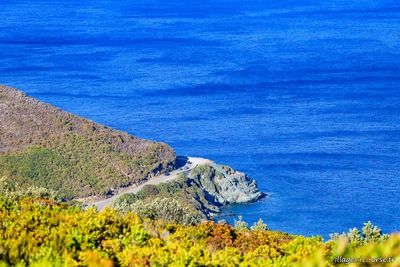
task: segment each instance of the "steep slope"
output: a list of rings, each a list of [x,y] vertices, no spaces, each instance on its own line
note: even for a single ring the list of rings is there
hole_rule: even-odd
[[[173,169],[176,161],[176,155],[172,148],[165,144],[144,140],[73,115],[29,97],[17,90],[6,86],[0,86],[0,177],[6,178],[11,186],[25,187],[34,186],[45,187],[56,191],[66,198],[84,197],[96,194],[106,194],[110,189],[130,184]]]

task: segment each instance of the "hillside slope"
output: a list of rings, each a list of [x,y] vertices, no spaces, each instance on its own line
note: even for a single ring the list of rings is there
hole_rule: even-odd
[[[0,177],[7,178],[9,186],[20,187],[39,186],[57,191],[65,198],[85,197],[96,194],[106,194],[110,189],[130,184],[173,169],[176,161],[176,154],[168,145],[141,139],[70,114],[48,104],[43,103],[27,96],[18,90],[4,86],[0,86]]]

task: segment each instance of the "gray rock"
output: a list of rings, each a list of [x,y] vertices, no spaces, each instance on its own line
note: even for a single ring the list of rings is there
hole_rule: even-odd
[[[208,165],[201,165],[192,170],[188,178],[194,180],[205,191],[204,194],[214,199],[207,199],[216,204],[224,205],[232,203],[241,203],[255,201],[265,196],[258,188],[255,180],[253,180],[243,173],[235,170],[227,166],[221,165],[212,162]]]

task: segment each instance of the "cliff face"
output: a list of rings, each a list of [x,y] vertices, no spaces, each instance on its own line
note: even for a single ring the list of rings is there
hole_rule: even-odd
[[[29,97],[17,90],[6,86],[0,86],[0,177],[5,177],[10,185],[19,187],[38,186],[45,187],[60,192],[65,198],[83,197],[95,194],[105,194],[109,189],[129,184],[173,169],[176,159],[175,151],[166,144],[141,139],[73,115]]]
[[[188,175],[188,180],[196,181],[210,196],[214,197],[214,202],[224,205],[231,203],[241,203],[255,201],[264,195],[257,187],[256,182],[243,173],[235,170],[227,166],[221,165],[211,162],[211,164],[197,167]]]
[[[196,195],[194,204],[197,210],[201,211],[208,219],[212,218],[215,214],[219,212],[221,207],[228,204],[250,202],[255,201],[265,196],[265,194],[258,189],[256,182],[243,173],[235,170],[227,166],[216,164],[214,161],[209,164],[198,166],[182,177],[186,184],[196,189]]]

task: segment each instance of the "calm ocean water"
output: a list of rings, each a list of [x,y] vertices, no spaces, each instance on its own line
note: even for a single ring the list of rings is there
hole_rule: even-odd
[[[0,83],[18,87],[33,96],[69,111],[138,136],[168,142],[179,154],[206,157],[242,170],[257,180],[262,190],[270,193],[269,197],[257,203],[229,207],[222,216],[232,220],[231,214],[242,215],[250,223],[262,217],[271,228],[306,235],[322,235],[345,230],[371,220],[386,231],[400,230],[400,1],[344,0],[316,1],[207,0],[69,1],[0,1]]]

